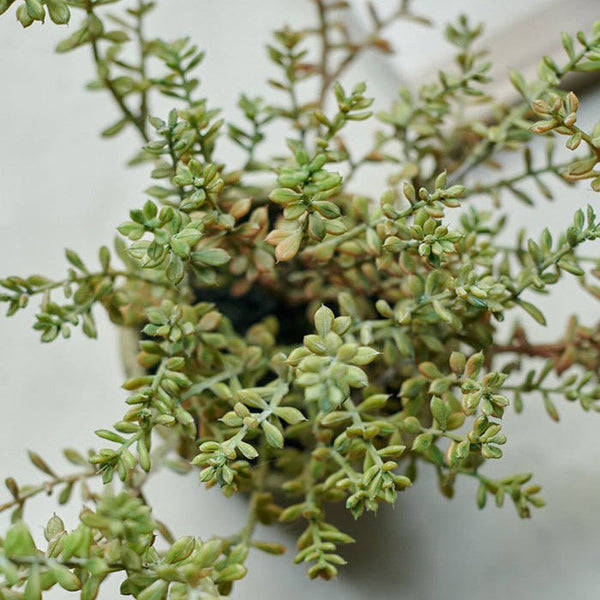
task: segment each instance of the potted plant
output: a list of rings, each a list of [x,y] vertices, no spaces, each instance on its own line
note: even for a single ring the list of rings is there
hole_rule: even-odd
[[[126,128],[137,130],[144,146],[131,163],[151,165],[153,182],[140,206],[131,210],[113,250],[103,246],[93,267],[69,249],[67,277],[58,281],[39,275],[5,277],[0,298],[12,315],[39,298],[35,327],[44,343],[69,335],[75,326],[96,337],[95,311],[102,307],[122,330],[128,393],[126,413],[113,426],[96,429],[103,446],[87,456],[70,448],[64,452],[76,471],[59,476],[46,459],[32,452],[29,457],[46,479],[39,485],[21,487],[13,477],[5,479],[10,498],[0,509],[12,511],[12,524],[0,542],[0,598],[34,600],[56,585],[92,600],[109,574],[122,573],[121,593],[145,600],[223,597],[246,572],[245,562],[250,549],[282,554],[282,545],[255,539],[256,523],[303,522],[295,561],[307,564],[309,577],[331,579],[344,563],[342,545],[354,541],[328,518],[330,503],[342,503],[355,518],[390,503],[415,481],[420,463],[435,468],[442,493],[451,498],[457,477],[478,481],[477,504],[512,502],[522,518],[544,503],[529,473],[494,478],[486,474],[486,462],[502,458],[502,418],[511,403],[518,411],[529,394],[542,393],[549,416],[556,419],[555,396],[596,411],[600,397],[598,331],[574,321],[553,345],[531,343],[519,320],[546,321],[534,300],[565,277],[596,296],[597,259],[579,251],[600,235],[594,208],[575,212],[562,233],[531,239],[522,231],[512,247],[498,241],[506,223],[503,195],[531,202],[519,184],[530,179],[551,195],[542,175],[548,173],[569,181],[590,178],[592,190],[600,190],[600,125],[589,131],[577,125],[578,96],[560,87],[565,75],[600,69],[600,25],[588,36],[563,34],[564,62],[543,59],[536,82],[510,74],[522,102],[498,106],[486,92],[490,65],[476,44],[481,30],[462,18],[445,33],[456,49],[456,66],[415,94],[403,89],[390,109],[378,115],[379,128],[368,151],[358,156],[346,132],[374,119],[366,85],[343,86],[339,82],[352,62],[366,50],[390,51],[384,29],[398,19],[421,20],[404,1],[384,15],[371,6],[372,32],[355,40],[343,24],[346,2],[314,0],[315,27],[277,30],[268,51],[281,76],[269,82],[282,93],[278,106],[243,94],[238,102],[246,121],[242,126],[223,118],[200,93],[195,73],[203,54],[188,40],[147,39],[143,23],[153,3],[143,2],[113,14],[115,0],[0,0],[0,12],[14,11],[23,27],[48,18],[58,25],[78,21],[57,51],[89,50],[98,75],[90,87],[104,90],[122,114],[102,132],[110,138]],[[248,522],[238,535],[174,539],[167,526],[155,519],[143,491],[146,480],[163,466],[184,473],[196,468],[205,486],[248,495]],[[77,528],[68,530],[56,514],[45,527],[46,547],[38,549],[22,514],[29,498],[43,492],[56,493],[59,504],[69,502],[73,489],[80,489],[84,505]],[[498,162],[506,150],[523,152],[522,171],[484,183],[472,182],[475,167]],[[535,134],[566,141],[569,157],[533,165],[530,148]],[[353,177],[367,165],[380,167],[389,189],[376,198],[353,192]],[[245,152],[242,164],[229,165],[218,151],[222,137],[233,141]],[[288,150],[284,156],[269,156],[263,143],[284,127]],[[175,106],[167,115],[154,115],[151,100],[161,95]],[[498,332],[497,323],[508,318],[517,324],[508,340]],[[475,199],[483,194],[496,200],[495,211],[480,209]],[[491,106],[484,118],[468,115],[471,104]],[[104,485],[98,492],[87,481],[99,478]],[[525,367],[522,357],[534,357],[534,368]]]

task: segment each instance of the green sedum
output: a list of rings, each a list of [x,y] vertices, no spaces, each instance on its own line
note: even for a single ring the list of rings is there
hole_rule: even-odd
[[[600,21],[589,36],[563,34],[564,61],[542,60],[535,82],[510,74],[522,100],[508,107],[488,95],[490,65],[476,43],[481,31],[463,18],[445,30],[456,51],[456,66],[414,94],[403,88],[389,110],[373,117],[365,83],[345,88],[339,82],[358,57],[368,51],[391,52],[384,31],[400,18],[425,24],[405,0],[381,14],[371,6],[371,32],[355,40],[343,26],[345,1],[305,0],[316,13],[312,28],[276,30],[267,51],[279,75],[268,82],[280,92],[280,105],[242,94],[239,101],[244,124],[229,122],[199,94],[196,72],[204,54],[186,38],[173,41],[146,37],[144,22],[154,3],[113,0],[0,0],[0,13],[13,13],[24,27],[46,20],[71,25],[57,52],[83,50],[91,54],[96,76],[88,87],[106,92],[120,114],[102,133],[111,138],[127,127],[138,131],[143,146],[131,163],[151,165],[153,183],[145,192],[146,199],[121,226],[114,248],[100,247],[97,265],[86,265],[75,251],[67,250],[68,272],[63,280],[14,276],[0,280],[0,298],[11,315],[39,299],[35,328],[45,343],[69,335],[74,327],[96,338],[95,311],[105,309],[112,321],[139,341],[139,355],[123,387],[130,393],[122,420],[98,431],[99,449],[85,456],[72,448],[64,451],[75,472],[61,476],[33,451],[29,458],[44,476],[39,485],[20,485],[11,476],[5,481],[10,497],[0,508],[12,512],[12,524],[0,542],[0,600],[37,600],[54,585],[93,600],[109,573],[122,574],[121,593],[142,600],[195,600],[224,597],[246,573],[245,560],[251,549],[280,554],[283,546],[254,538],[256,523],[304,522],[294,562],[305,563],[310,577],[333,578],[344,563],[340,546],[355,541],[328,520],[328,503],[343,503],[355,518],[390,503],[414,483],[422,464],[436,469],[442,494],[452,498],[456,479],[473,478],[478,482],[477,505],[512,503],[522,518],[544,503],[530,473],[487,477],[486,462],[502,458],[504,412],[512,405],[518,412],[531,397],[541,396],[551,419],[559,419],[555,400],[577,401],[586,412],[599,410],[600,329],[581,326],[576,316],[554,343],[533,344],[519,322],[546,320],[534,301],[564,277],[600,298],[600,255],[581,254],[600,236],[600,224],[593,208],[575,211],[563,233],[531,239],[521,230],[513,247],[498,242],[506,221],[505,200],[533,201],[520,185],[531,180],[550,198],[546,174],[567,181],[590,180],[592,189],[600,192],[600,121],[590,132],[577,125],[578,98],[560,84],[569,73],[600,71]],[[248,495],[248,524],[236,535],[177,539],[153,516],[143,491],[147,478],[164,467],[182,474],[195,470],[206,487],[219,486],[226,495]],[[46,492],[66,504],[77,489],[84,505],[77,528],[69,531],[57,515],[45,527],[46,546],[38,549],[23,518],[28,499]],[[519,173],[483,184],[473,178],[476,167],[501,161],[506,150],[524,154]],[[377,198],[352,192],[355,174],[370,165],[385,166],[387,190]],[[349,124],[379,121],[371,149],[360,155],[345,139]],[[224,137],[244,150],[242,165],[228,166],[216,155]],[[530,147],[537,134],[548,140],[546,162],[534,164]],[[270,156],[263,144],[285,131],[287,155]],[[174,107],[166,116],[152,113],[152,100],[166,96]],[[497,323],[508,318],[516,323],[508,339],[499,339]],[[556,160],[553,144],[564,137],[571,152]],[[469,107],[489,105],[486,118],[470,117]],[[494,210],[478,209],[477,198],[493,198]]]

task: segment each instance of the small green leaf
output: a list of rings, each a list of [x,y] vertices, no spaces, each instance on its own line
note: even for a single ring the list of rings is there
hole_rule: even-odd
[[[521,299],[517,299],[516,302],[519,305],[537,322],[542,325],[547,325],[546,320],[543,314],[536,306],[529,302],[525,301]]]
[[[70,249],[66,249],[65,254],[67,259],[73,266],[82,271],[86,273],[86,269],[83,262],[79,256],[76,252]]]
[[[334,316],[333,312],[329,308],[323,305],[316,311],[314,319],[315,327],[317,332],[320,337],[325,338],[332,328],[334,323]]]
[[[267,443],[271,446],[277,448],[283,448],[284,443],[284,439],[282,433],[276,426],[265,420],[261,424]]]
[[[277,416],[282,419],[289,424],[295,424],[306,420],[306,418],[301,411],[293,407],[277,407],[274,411]]]
[[[103,130],[102,129],[101,135],[104,137],[112,137],[120,132],[125,126],[129,120],[124,118],[116,122]]]
[[[229,253],[225,250],[221,248],[210,248],[191,253],[191,260],[197,264],[216,267],[226,264],[231,260]]]

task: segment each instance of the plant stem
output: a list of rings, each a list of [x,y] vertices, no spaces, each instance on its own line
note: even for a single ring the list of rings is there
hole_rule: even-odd
[[[140,117],[136,117],[126,104],[122,96],[117,91],[108,74],[102,73],[108,69],[103,58],[101,57],[97,39],[93,38],[91,42],[92,54],[97,67],[99,76],[123,114],[124,118],[132,124],[138,131],[145,142],[149,141],[149,137],[146,131],[146,122],[144,118]],[[88,9],[88,14],[92,16],[93,12],[91,6]]]
[[[24,503],[27,499],[31,498],[43,492],[47,494],[51,494],[55,487],[61,484],[73,484],[80,480],[90,478],[100,474],[94,470],[89,470],[81,473],[64,476],[57,476],[37,486],[19,492],[18,497],[10,501],[0,504],[0,513]]]

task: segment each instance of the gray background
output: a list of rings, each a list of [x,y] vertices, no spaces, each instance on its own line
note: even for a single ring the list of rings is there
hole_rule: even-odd
[[[250,575],[235,588],[234,598],[308,598],[333,600],[353,598],[438,600],[517,597],[586,600],[597,596],[600,585],[598,554],[600,490],[598,416],[585,414],[576,406],[560,404],[561,425],[549,421],[538,399],[531,397],[522,416],[507,414],[504,427],[509,438],[503,462],[488,466],[491,474],[534,471],[549,505],[528,521],[519,520],[511,507],[476,510],[472,481],[460,481],[453,501],[442,499],[431,472],[424,469],[416,486],[401,497],[396,506],[348,525],[360,542],[346,552],[351,564],[335,582],[307,582],[302,568],[291,565],[292,550],[282,558],[253,554],[249,561]],[[0,133],[0,274],[28,274],[37,272],[59,277],[64,271],[63,247],[74,248],[93,264],[97,247],[112,240],[115,225],[126,218],[128,208],[142,204],[147,178],[143,168],[124,173],[124,164],[138,144],[133,133],[116,142],[100,140],[98,132],[116,113],[104,96],[84,91],[83,82],[91,78],[90,62],[85,51],[57,57],[51,50],[65,32],[50,24],[23,32],[10,16],[0,19]],[[66,445],[83,448],[97,444],[92,429],[116,421],[123,412],[122,374],[117,349],[117,334],[98,310],[101,338],[94,342],[75,334],[71,340],[42,345],[30,328],[34,309],[0,322],[0,400],[0,476],[15,475],[21,483],[40,480],[24,454],[31,447],[63,469],[59,450]],[[306,3],[300,0],[223,1],[177,0],[169,14],[163,7],[152,20],[166,30],[165,38],[190,34],[209,53],[201,71],[205,93],[230,116],[240,89],[253,94],[271,94],[262,81],[273,74],[262,48],[271,28],[306,17]],[[184,479],[164,473],[149,488],[157,516],[171,524],[176,535],[236,532],[244,521],[244,500],[223,498],[218,491],[203,491],[194,475]],[[577,206],[597,200],[588,189],[568,190],[561,188],[555,201],[530,210],[513,202],[509,206],[514,227],[526,222],[536,232],[546,225],[558,232]],[[549,328],[530,327],[536,339],[550,339],[562,331],[569,312],[576,309],[588,324],[598,321],[597,305],[577,291],[574,280],[556,287],[553,296],[543,300]],[[388,102],[398,77],[367,60],[353,74],[357,81],[366,77],[381,106]],[[486,2],[462,2],[490,20],[517,18],[540,2]],[[444,58],[437,45],[427,48],[430,32],[398,43],[403,53],[394,68],[410,73],[411,55]],[[32,501],[28,518],[38,536],[55,506],[52,498]],[[448,17],[462,3],[422,1],[423,12]],[[283,527],[265,531],[263,537],[293,543],[293,535]],[[584,100],[589,121],[597,112],[600,94],[592,91]],[[72,525],[77,513],[77,501],[59,513]]]

